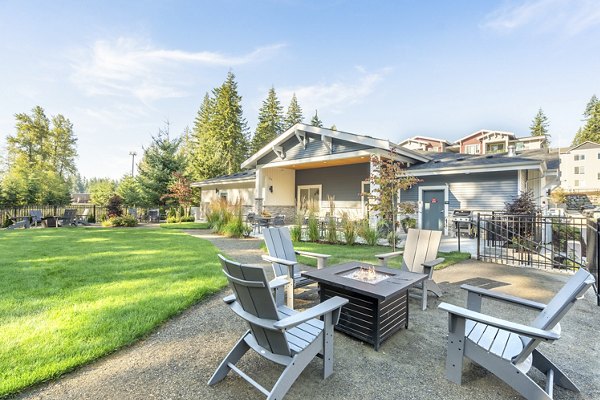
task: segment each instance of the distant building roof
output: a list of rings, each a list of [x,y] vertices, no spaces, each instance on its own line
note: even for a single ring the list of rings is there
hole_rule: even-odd
[[[193,187],[199,187],[218,184],[227,183],[239,182],[246,181],[251,181],[255,180],[256,174],[256,169],[249,169],[242,171],[229,175],[224,175],[212,178],[199,182],[195,182],[190,185]]]
[[[475,155],[446,152],[440,153],[427,153],[433,159],[429,162],[413,165],[406,170],[412,174],[417,175],[440,172],[451,173],[455,172],[459,174],[462,170],[481,169],[483,173],[486,169],[501,168],[509,170],[514,169],[531,169],[540,165],[540,159],[518,156],[509,156],[505,153],[499,154]]]

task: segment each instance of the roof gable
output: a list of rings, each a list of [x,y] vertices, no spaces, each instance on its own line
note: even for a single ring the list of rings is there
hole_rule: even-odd
[[[569,151],[570,152],[574,150],[578,150],[595,149],[600,148],[600,144],[590,141],[586,141],[576,146],[571,148]]]
[[[459,144],[464,141],[473,137],[478,136],[484,136],[493,133],[501,134],[505,135],[510,136],[515,139],[515,134],[511,132],[505,131],[491,130],[483,129],[478,131],[477,131],[457,140],[453,143],[458,144]]]

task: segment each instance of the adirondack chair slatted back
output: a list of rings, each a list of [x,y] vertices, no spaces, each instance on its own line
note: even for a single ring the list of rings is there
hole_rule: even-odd
[[[270,256],[291,261],[297,261],[297,260],[290,234],[289,229],[285,227],[279,228],[267,228],[263,230],[264,239]],[[287,275],[288,271],[287,266],[274,263],[273,265],[274,271],[276,276],[280,276]],[[297,273],[295,266],[294,273]]]
[[[30,215],[32,218],[34,223],[39,223],[42,221],[43,217],[42,211],[40,210],[32,210],[30,211]]]
[[[403,254],[403,268],[412,272],[423,273],[423,268],[422,264],[427,261],[435,260],[441,239],[441,231],[426,230],[418,229],[409,229]]]
[[[219,255],[223,267],[223,271],[227,277],[232,288],[235,294],[236,300],[246,312],[260,319],[276,321],[280,319],[264,270],[260,267],[249,266],[227,260],[221,255]],[[254,337],[258,344],[269,351],[275,354],[289,356],[291,353],[285,336],[282,331],[266,329],[250,321],[247,321]]]

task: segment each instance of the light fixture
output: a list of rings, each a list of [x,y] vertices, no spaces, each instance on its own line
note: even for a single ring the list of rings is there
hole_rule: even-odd
[[[219,193],[219,189],[217,187],[215,190],[216,193]]]
[[[271,186],[273,185],[269,186],[269,192],[272,193],[273,193],[273,186]]]

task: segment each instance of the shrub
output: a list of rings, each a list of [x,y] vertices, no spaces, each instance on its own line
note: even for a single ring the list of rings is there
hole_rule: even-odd
[[[133,227],[138,225],[137,219],[132,216],[114,216],[102,221],[101,225],[105,227]]]
[[[347,213],[344,212],[342,215],[342,228],[346,244],[350,246],[354,245],[356,241],[356,225],[355,221],[350,220]]]
[[[12,220],[7,216],[6,216],[2,224],[2,228],[6,228],[13,224]]]
[[[245,230],[245,225],[243,220],[242,213],[241,204],[238,205],[240,206],[236,205],[237,211],[236,215],[231,218],[225,225],[223,228],[223,233],[228,237],[239,238],[244,236]]]
[[[109,200],[107,207],[107,213],[109,217],[111,217],[115,216],[119,217],[123,214],[122,205],[122,199],[121,197],[117,195],[113,195]]]
[[[177,223],[181,222],[179,218],[175,216],[168,216],[166,220],[166,223]]]
[[[300,215],[296,215],[294,224],[290,229],[290,233],[292,241],[297,242],[301,241],[302,239],[302,225],[303,217]]]
[[[195,222],[195,218],[192,216],[183,216],[180,218],[180,222]]]
[[[214,231],[218,233],[223,233],[223,229],[234,216],[232,210],[233,206],[229,204],[226,200],[222,199],[221,200],[213,201],[209,206],[209,210],[207,214],[207,220],[209,224]]]
[[[406,233],[408,231],[408,229],[412,229],[416,227],[416,224],[417,222],[415,218],[407,217],[405,217],[401,222],[401,225]]]
[[[312,242],[318,242],[320,238],[319,231],[319,225],[318,227],[319,222],[316,216],[313,212],[309,212],[308,223],[308,240]]]
[[[87,222],[90,223],[96,223],[96,219],[94,215],[89,215],[87,219]]]
[[[377,229],[371,228],[368,220],[363,220],[360,224],[358,232],[358,235],[363,238],[368,245],[373,246],[377,244],[378,237],[378,233]]]

